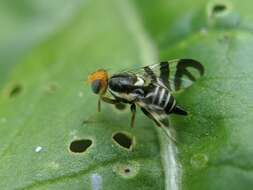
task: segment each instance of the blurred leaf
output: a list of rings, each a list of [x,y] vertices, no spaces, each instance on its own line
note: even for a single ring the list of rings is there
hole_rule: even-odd
[[[17,56],[17,63],[0,96],[0,173],[0,189],[108,189],[112,190],[117,189],[187,189],[249,189],[253,182],[251,170],[253,164],[251,158],[253,153],[251,136],[252,132],[252,96],[253,88],[251,76],[253,72],[251,51],[253,47],[251,1],[247,0],[243,4],[236,1],[204,1],[200,0],[192,1],[181,0],[176,2],[172,1],[158,0],[152,3],[145,1],[109,0],[105,2],[93,1],[86,1],[82,3],[73,2],[76,11],[70,10],[65,12],[73,16],[61,21],[63,25],[52,33],[45,33],[36,47],[30,46],[31,52],[21,59]],[[157,62],[156,52],[159,52],[162,59],[186,57],[196,59],[202,62],[206,69],[206,75],[190,88],[177,96],[179,103],[189,111],[190,115],[186,118],[171,116],[171,122],[177,132],[179,159],[176,163],[176,149],[148,119],[138,112],[136,127],[132,130],[129,126],[130,113],[128,109],[121,112],[109,105],[103,104],[101,113],[97,113],[96,107],[97,99],[83,82],[89,74],[99,68],[106,68],[111,72],[140,65]],[[29,12],[35,5],[29,2],[25,4],[14,4],[6,14],[10,11],[17,13],[21,10],[30,19]],[[63,2],[56,1],[54,10],[58,10],[57,5],[67,5]],[[29,37],[30,32],[25,31],[23,34]],[[23,8],[14,9],[14,5]],[[35,35],[34,40],[41,39]],[[10,49],[5,52],[12,53]],[[83,153],[73,153],[78,151]]]
[[[144,1],[138,1],[138,6],[145,24],[157,43],[160,50],[160,55],[163,59],[183,57],[190,57],[199,60],[204,64],[206,71],[205,76],[192,87],[177,97],[179,102],[188,109],[191,115],[185,118],[172,116],[172,123],[178,133],[178,137],[180,154],[179,154],[183,170],[182,184],[184,189],[250,189],[253,184],[253,176],[251,170],[253,164],[252,160],[253,152],[251,135],[253,131],[251,123],[253,122],[253,107],[251,103],[253,98],[253,84],[252,79],[253,69],[252,65],[253,61],[252,53],[253,47],[253,26],[252,1],[245,1],[241,2],[233,0],[193,1],[164,1],[162,0],[157,2],[156,6],[149,5],[144,7]],[[152,27],[152,18],[158,27]],[[155,14],[161,6],[161,14]],[[155,7],[152,9],[147,7],[150,6]]]
[[[85,4],[80,0],[74,0],[70,2],[67,1],[62,4],[63,0],[56,0],[52,1],[48,0],[40,0],[36,1],[30,0],[21,1],[17,0],[13,0],[11,1],[0,1],[0,21],[1,25],[0,34],[0,90],[4,83],[9,73],[16,64],[21,62],[21,59],[27,55],[31,49],[35,48],[45,41],[51,36],[58,32],[59,30],[63,30],[65,26],[76,14],[76,12],[79,12],[80,5]]]
[[[35,49],[25,58],[21,64],[17,65],[8,82],[5,86],[0,99],[0,132],[1,136],[0,151],[0,169],[0,189],[102,189],[117,189],[121,188],[132,189],[138,186],[142,189],[164,189],[164,174],[161,160],[159,142],[155,129],[147,119],[145,123],[138,117],[136,129],[131,129],[129,110],[122,113],[109,105],[103,105],[102,113],[98,114],[96,109],[97,97],[92,94],[89,86],[84,86],[84,81],[90,73],[99,68],[118,68],[134,66],[146,60],[153,62],[151,47],[131,6],[126,2],[111,1],[105,2],[87,1],[80,9],[79,13],[65,27],[61,32],[49,37],[45,42]],[[112,137],[119,132],[124,133],[132,139],[131,149],[119,144],[124,136],[118,139],[118,143]],[[74,140],[83,140],[73,143],[70,151],[70,145]],[[83,153],[74,153],[79,150]]]

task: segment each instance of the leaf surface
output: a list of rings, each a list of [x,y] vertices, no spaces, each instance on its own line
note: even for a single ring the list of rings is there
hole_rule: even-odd
[[[0,189],[10,190],[15,189],[88,189],[100,190],[133,189],[176,189],[194,190],[203,189],[249,189],[253,183],[251,170],[253,153],[251,135],[253,131],[251,125],[253,121],[252,110],[253,90],[252,77],[253,69],[252,46],[253,42],[252,31],[252,1],[246,0],[243,4],[236,1],[191,1],[181,0],[176,2],[161,0],[149,3],[143,0],[135,1],[125,0],[90,1],[75,1],[66,4],[57,0],[46,18],[49,9],[44,3],[45,9],[40,12],[46,26],[33,33],[30,29],[40,26],[40,17],[33,17],[30,27],[17,26],[14,21],[21,24],[29,21],[21,19],[34,14],[29,12],[35,7],[43,8],[43,6],[30,3],[15,5],[24,9],[15,9],[14,3],[4,14],[9,15],[17,14],[19,10],[24,15],[18,20],[10,20],[18,34],[25,37],[14,43],[16,34],[1,31],[1,40],[10,47],[17,47],[4,49],[0,54],[12,55],[2,59],[5,65],[1,65],[0,83],[3,87],[0,98]],[[177,134],[177,146],[173,145],[151,121],[139,112],[137,114],[136,128],[130,128],[130,112],[128,107],[123,111],[119,111],[110,105],[102,104],[102,113],[97,113],[97,97],[91,93],[90,86],[82,84],[89,74],[100,68],[108,69],[111,73],[127,68],[132,68],[174,58],[192,58],[201,61],[205,68],[205,75],[188,89],[176,95],[179,103],[190,113],[188,117],[171,116],[171,123]],[[15,45],[27,41],[24,50]],[[61,14],[66,16],[59,17],[56,10],[60,10],[58,5],[63,7]]]

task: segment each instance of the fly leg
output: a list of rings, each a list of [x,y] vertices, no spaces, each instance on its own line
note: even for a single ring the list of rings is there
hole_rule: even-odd
[[[177,143],[176,139],[172,136],[168,128],[169,127],[169,123],[167,118],[161,119],[157,119],[149,112],[145,109],[143,108],[141,108],[142,112],[151,119],[155,122],[158,127],[162,127],[161,128],[165,133],[169,139],[170,139],[175,143]]]
[[[131,118],[131,126],[133,129],[135,121],[136,109],[136,105],[135,104],[131,104],[131,107],[130,107],[132,115]]]
[[[169,127],[169,123],[167,118],[166,117],[168,115],[165,115],[165,117],[156,118],[149,112],[145,109],[143,108],[141,108],[141,109],[146,116],[147,116],[155,122],[158,127],[163,127],[163,126],[168,128]]]
[[[161,124],[150,114],[151,113],[146,110],[147,109],[142,108],[141,107],[142,112],[148,117],[155,122],[158,127],[161,127]]]
[[[120,103],[120,101],[115,99],[113,99],[106,97],[100,97],[98,101],[98,112],[102,111],[101,110],[101,100],[107,103],[115,105],[116,104]]]
[[[98,112],[101,112],[101,99],[100,98],[98,99],[97,108]]]

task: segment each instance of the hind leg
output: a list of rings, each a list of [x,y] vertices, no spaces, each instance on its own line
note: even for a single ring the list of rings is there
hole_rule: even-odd
[[[160,125],[159,121],[156,121],[158,120],[154,118],[153,115],[144,108],[141,108],[142,112],[148,117],[155,122],[157,126],[161,127],[161,123]]]
[[[133,129],[135,120],[136,110],[136,105],[134,104],[132,104],[130,108],[131,110],[132,115],[131,120],[131,126]]]
[[[157,126],[161,127],[161,129],[165,132],[166,136],[170,139],[175,143],[177,143],[176,139],[173,136],[169,130],[169,123],[167,118],[163,118],[157,119],[149,112],[146,109],[142,108],[141,107],[142,112],[156,123]]]

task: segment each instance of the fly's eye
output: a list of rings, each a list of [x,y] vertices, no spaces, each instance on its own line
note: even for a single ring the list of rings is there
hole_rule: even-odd
[[[95,94],[99,94],[100,90],[101,90],[102,86],[101,80],[94,80],[91,85],[92,89],[92,90]]]

